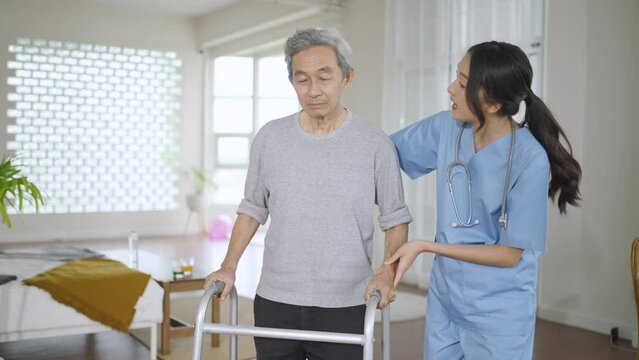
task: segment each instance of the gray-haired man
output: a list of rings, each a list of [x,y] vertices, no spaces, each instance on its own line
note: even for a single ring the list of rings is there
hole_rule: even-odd
[[[225,298],[235,279],[235,270],[241,255],[260,224],[264,224],[270,214],[271,222],[266,236],[263,266],[254,306],[256,326],[342,332],[363,333],[364,303],[376,288],[382,293],[381,308],[394,299],[394,265],[384,265],[373,275],[371,267],[374,205],[380,208],[379,224],[386,236],[385,258],[406,242],[408,225],[412,219],[404,202],[400,173],[394,147],[384,133],[341,105],[341,95],[353,80],[352,53],[347,42],[333,29],[306,29],[298,31],[286,41],[285,54],[290,80],[296,92],[303,111],[268,123],[259,131],[252,145],[244,198],[239,207],[227,254],[221,268],[207,277],[207,285],[219,279],[228,285],[221,296]],[[255,338],[258,359],[362,359],[362,347],[350,345]]]

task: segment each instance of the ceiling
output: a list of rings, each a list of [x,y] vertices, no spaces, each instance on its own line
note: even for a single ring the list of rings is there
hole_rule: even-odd
[[[215,10],[243,0],[83,0],[83,1],[110,5],[122,8],[159,13],[170,15],[194,17],[202,16],[210,13]],[[348,4],[351,0],[257,0],[260,1],[307,6],[342,7]]]
[[[241,1],[239,0],[84,0],[84,1],[111,5],[122,8],[138,10],[165,14],[170,15],[195,17],[207,14],[217,9]]]

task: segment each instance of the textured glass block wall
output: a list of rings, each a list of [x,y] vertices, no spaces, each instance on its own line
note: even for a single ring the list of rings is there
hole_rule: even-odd
[[[46,198],[44,213],[67,213],[163,210],[177,208],[176,196],[179,192],[176,172],[166,160],[178,153],[178,131],[180,103],[181,61],[175,53],[150,50],[46,40],[18,39],[15,45],[9,46],[10,58],[8,62],[9,108],[7,114],[8,150],[15,151],[24,167],[25,174],[44,191]]]

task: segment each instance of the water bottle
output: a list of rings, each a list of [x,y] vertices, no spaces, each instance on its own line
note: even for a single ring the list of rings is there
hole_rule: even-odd
[[[129,264],[131,268],[133,268],[137,269],[138,267],[138,235],[135,231],[131,231],[128,238],[129,248]]]

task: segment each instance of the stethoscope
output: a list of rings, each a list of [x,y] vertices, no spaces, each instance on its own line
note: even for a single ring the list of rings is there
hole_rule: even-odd
[[[446,172],[446,179],[451,197],[454,211],[458,221],[451,224],[454,229],[460,227],[465,228],[471,227],[480,223],[478,219],[472,220],[472,200],[471,175],[467,164],[459,159],[459,151],[462,135],[465,125],[461,125],[456,138],[455,155],[455,160],[449,163]],[[462,220],[457,206],[452,183],[452,179],[454,175],[453,170],[457,167],[461,167],[463,173],[466,176],[469,196],[468,217],[466,221]],[[509,153],[508,164],[503,191],[502,195],[501,210],[500,216],[498,220],[498,227],[505,228],[507,224],[506,201],[512,167],[512,163],[515,141],[515,127],[511,120],[511,140]]]

